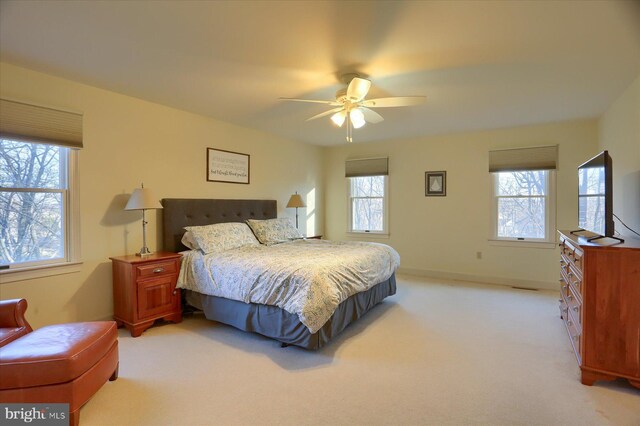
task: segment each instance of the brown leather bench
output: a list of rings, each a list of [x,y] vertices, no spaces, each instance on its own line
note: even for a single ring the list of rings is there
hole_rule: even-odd
[[[118,348],[116,323],[112,321],[73,323],[46,326],[32,332],[24,317],[26,303],[25,299],[0,301],[0,400],[4,403],[68,403],[70,412],[70,425],[78,425],[80,408],[98,391],[107,380],[116,380],[118,372]],[[28,328],[27,332],[15,330],[23,327]]]

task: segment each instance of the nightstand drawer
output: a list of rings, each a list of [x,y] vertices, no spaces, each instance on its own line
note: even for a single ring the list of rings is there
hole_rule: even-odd
[[[160,276],[168,274],[173,274],[177,273],[177,261],[170,261],[168,262],[160,262],[152,263],[136,266],[136,273],[138,278],[146,278]]]

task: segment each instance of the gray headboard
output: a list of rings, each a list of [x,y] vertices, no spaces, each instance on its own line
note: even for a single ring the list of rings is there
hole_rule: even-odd
[[[163,247],[165,251],[178,252],[188,249],[181,242],[185,226],[199,226],[217,223],[232,222],[243,222],[248,219],[271,219],[277,217],[277,202],[273,200],[241,200],[219,199],[163,199]]]

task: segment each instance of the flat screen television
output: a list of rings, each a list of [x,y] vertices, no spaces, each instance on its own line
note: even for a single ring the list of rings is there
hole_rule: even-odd
[[[599,235],[603,237],[613,237],[614,233],[612,181],[612,160],[607,151],[604,151],[578,167],[579,184],[578,201],[578,226],[582,229]]]

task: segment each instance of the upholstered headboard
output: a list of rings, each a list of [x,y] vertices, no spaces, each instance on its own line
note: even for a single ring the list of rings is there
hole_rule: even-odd
[[[273,200],[240,200],[218,199],[163,199],[163,247],[165,251],[178,252],[188,249],[181,242],[185,226],[199,226],[217,223],[232,222],[243,222],[248,219],[271,219],[277,217],[277,202]]]

